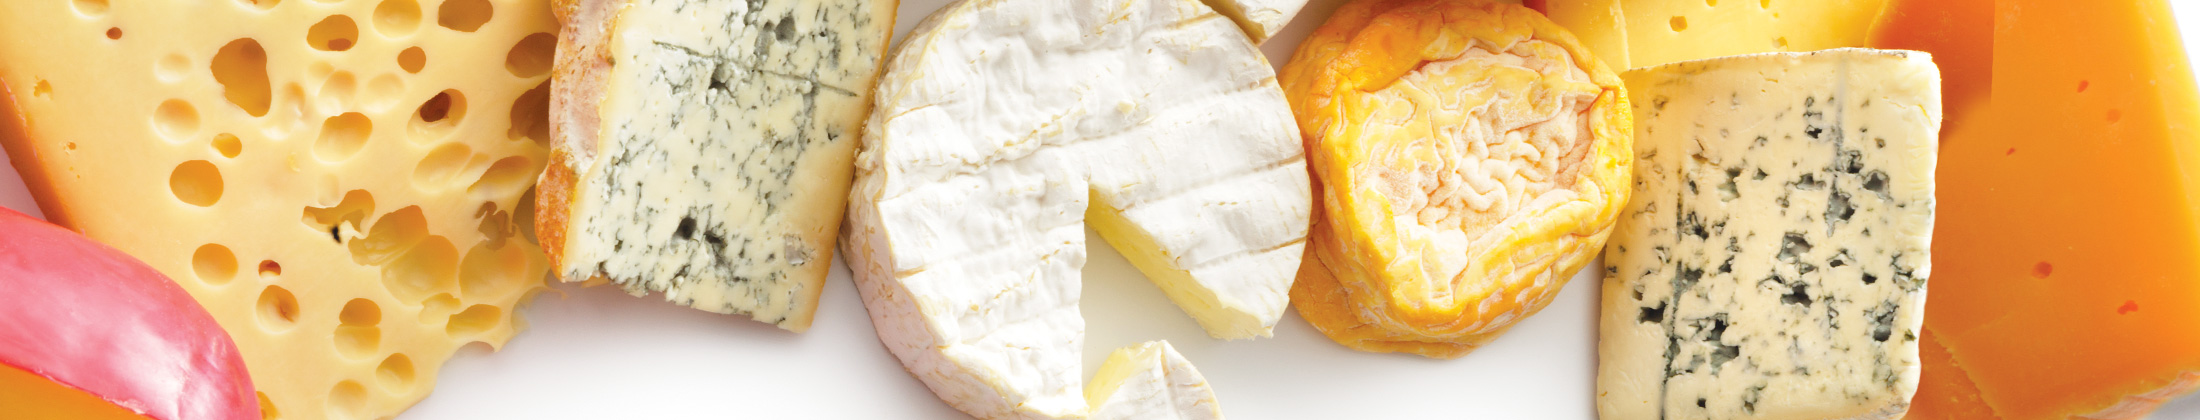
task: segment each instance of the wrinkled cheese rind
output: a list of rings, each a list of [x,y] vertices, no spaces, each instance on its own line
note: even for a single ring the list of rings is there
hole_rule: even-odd
[[[1160,419],[1185,420],[1219,420],[1223,418],[1214,395],[1205,378],[1166,341],[1152,341],[1114,351],[1099,369],[1090,388],[1086,389],[1086,398],[1094,412],[1088,417],[1092,420],[1137,420]]]
[[[857,138],[869,109],[869,92],[893,22],[894,1],[848,0],[831,2],[663,0],[616,1],[602,22],[573,22],[605,25],[602,65],[608,67],[599,97],[560,98],[594,105],[600,121],[594,132],[559,134],[578,139],[570,164],[578,175],[558,271],[567,282],[603,278],[636,295],[661,291],[669,301],[713,312],[741,314],[799,332],[809,326],[830,261]],[[568,55],[585,55],[577,46],[568,46]]]
[[[1294,306],[1319,330],[1341,344],[1364,351],[1413,353],[1438,358],[1456,358],[1491,340],[1548,304],[1572,273],[1588,263],[1610,231],[1626,193],[1631,136],[1626,95],[1616,77],[1562,29],[1530,9],[1497,1],[1365,1],[1344,6],[1305,43],[1284,72],[1301,128],[1305,130],[1323,207],[1312,248],[1321,269],[1293,286]]]
[[[519,328],[515,307],[543,288],[544,254],[522,233],[531,223],[525,192],[545,161],[541,135],[548,44],[528,40],[554,37],[557,30],[545,2],[493,2],[490,9],[377,7],[397,2],[78,2],[0,1],[0,74],[20,115],[0,116],[23,130],[0,129],[0,138],[48,217],[153,265],[191,294],[234,339],[270,418],[388,418],[428,396],[442,363],[467,343],[504,344]]]
[[[1809,419],[1833,418],[1896,419],[1905,411],[1918,382],[1918,337],[1930,268],[1934,173],[1940,112],[1938,73],[1927,54],[1892,50],[1837,49],[1811,53],[1772,53],[1676,63],[1623,74],[1636,99],[1638,165],[1634,196],[1607,251],[1600,339],[1599,411],[1604,418]]]
[[[954,407],[981,418],[1069,418],[1089,415],[1077,366],[1085,328],[1077,304],[1085,253],[1084,223],[1089,211],[1122,223],[1101,233],[1115,245],[1155,248],[1127,250],[1163,289],[1190,288],[1217,296],[1215,307],[1179,300],[1178,304],[1205,325],[1236,325],[1209,334],[1231,338],[1267,335],[1280,316],[1294,268],[1303,249],[1311,203],[1298,136],[1271,69],[1254,45],[1233,23],[1194,0],[970,0],[949,5],[922,22],[888,63],[859,155],[843,242],[848,260],[880,338],[913,374]]]

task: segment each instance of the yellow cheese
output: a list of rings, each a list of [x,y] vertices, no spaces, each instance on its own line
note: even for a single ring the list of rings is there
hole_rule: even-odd
[[[1871,28],[1887,0],[1542,0],[1528,2],[1529,6],[1543,12],[1575,34],[1598,55],[1615,68],[1645,67],[1681,61],[1762,52],[1809,51],[1831,48],[1866,46]],[[1624,57],[1618,56],[1619,49],[1626,52]]]
[[[238,343],[270,418],[387,418],[425,398],[442,363],[465,343],[503,344],[514,332],[513,308],[543,286],[545,265],[527,230],[532,212],[523,198],[543,164],[548,70],[555,31],[547,2],[468,0],[114,2],[109,0],[0,1],[0,78],[10,90],[0,109],[0,139],[49,218],[144,260],[178,282],[209,310]]]

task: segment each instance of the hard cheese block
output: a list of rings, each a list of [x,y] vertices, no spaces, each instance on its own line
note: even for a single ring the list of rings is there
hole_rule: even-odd
[[[1927,309],[1925,336],[1945,349],[1947,357],[1927,359],[1913,419],[1979,419],[2142,418],[2162,401],[2200,387],[2200,285],[2200,159],[2200,96],[2166,1],[2118,2],[2005,1],[1942,4],[1952,9],[1991,7],[1990,35],[1957,35],[1973,44],[1944,44],[1949,48],[1992,51],[1969,56],[1991,60],[1991,102],[1954,122],[1941,150],[1944,161],[1939,181],[1944,222],[1936,227],[1934,302]],[[1943,35],[1924,33],[1897,37],[1946,39]]]
[[[1529,0],[1527,4],[1547,14],[1561,25],[1567,27],[1615,68],[1625,69],[1722,56],[1767,52],[1808,51],[1841,47],[1860,47],[1866,45],[1873,24],[1888,0]]]
[[[829,267],[863,120],[870,108],[870,94],[894,21],[894,1],[576,0],[560,11],[565,28],[555,75],[559,88],[553,99],[554,162],[541,177],[538,231],[563,281],[607,280],[632,294],[660,292],[673,302],[719,313],[742,314],[798,332],[809,327]]]
[[[1311,248],[1324,272],[1293,284],[1294,307],[1327,337],[1362,351],[1406,352],[1437,358],[1457,358],[1492,340],[1548,304],[1573,273],[1589,263],[1606,239],[1626,198],[1634,133],[1620,80],[1560,28],[1527,7],[1480,0],[1359,1],[1343,8],[1306,41],[1282,74],[1308,147],[1322,208]]]
[[[1635,99],[1638,162],[1634,197],[1608,247],[1600,324],[1599,413],[1606,419],[1692,418],[1727,419],[1897,418],[1907,409],[1918,378],[1918,334],[1932,262],[1928,251],[1934,218],[1934,170],[1940,112],[1938,72],[1925,53],[1883,50],[1839,49],[1808,53],[1772,53],[1683,62],[1631,71],[1622,75]]]
[[[847,260],[880,339],[910,372],[951,405],[980,418],[1077,418],[1092,414],[1079,379],[1084,323],[1078,305],[1088,223],[1216,338],[1268,336],[1286,306],[1287,292],[1304,249],[1312,205],[1304,154],[1287,104],[1268,63],[1240,28],[1195,0],[1005,0],[955,2],[923,21],[889,61],[861,147],[843,240]]]
[[[376,418],[392,416],[427,396],[441,363],[466,343],[502,344],[515,332],[514,306],[542,288],[546,264],[527,230],[532,212],[524,196],[544,160],[549,65],[556,32],[545,2],[397,1],[376,2],[0,2],[0,76],[10,91],[0,139],[48,218],[148,262],[188,291],[234,339],[260,393],[263,414],[276,418]]]

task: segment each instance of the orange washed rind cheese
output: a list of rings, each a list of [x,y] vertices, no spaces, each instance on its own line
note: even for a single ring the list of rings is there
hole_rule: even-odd
[[[544,162],[549,71],[556,30],[546,1],[390,0],[336,2],[293,0],[152,2],[81,0],[0,2],[0,77],[10,92],[0,104],[0,142],[50,219],[140,259],[180,284],[233,338],[255,385],[263,414],[270,418],[389,418],[426,397],[442,364],[461,346],[476,342],[499,347],[516,332],[515,306],[543,288],[543,253],[529,241],[532,210],[524,197]]]
[[[1306,266],[1292,293],[1293,305],[1321,331],[1348,347],[1373,352],[1405,352],[1440,358],[1460,357],[1546,305],[1574,272],[1588,262],[1602,245],[1627,194],[1632,130],[1627,102],[1618,78],[1567,32],[1526,7],[1486,1],[1361,1],[1346,5],[1302,45],[1281,76],[1306,139],[1318,189],[1319,212]]]

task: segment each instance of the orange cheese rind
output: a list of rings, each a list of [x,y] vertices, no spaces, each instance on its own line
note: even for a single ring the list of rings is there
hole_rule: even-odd
[[[1632,161],[1632,122],[1621,81],[1569,33],[1527,7],[1472,0],[1369,0],[1346,5],[1308,39],[1280,76],[1298,116],[1318,186],[1319,211],[1308,263],[1292,293],[1296,308],[1330,338],[1357,349],[1450,358],[1465,354],[1549,303],[1558,289],[1600,249],[1626,199]]]

